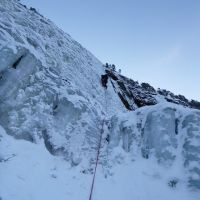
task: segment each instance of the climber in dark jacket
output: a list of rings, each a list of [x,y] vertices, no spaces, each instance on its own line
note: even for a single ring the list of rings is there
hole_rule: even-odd
[[[106,73],[105,75],[101,75],[101,78],[102,86],[106,88],[107,89],[108,75]]]
[[[108,133],[107,135],[106,140],[109,144],[110,139],[110,135]]]

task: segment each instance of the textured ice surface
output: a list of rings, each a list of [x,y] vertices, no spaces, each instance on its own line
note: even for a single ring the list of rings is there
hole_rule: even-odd
[[[152,149],[159,161],[164,161],[162,162],[173,160],[175,159],[175,155],[174,155],[173,151],[177,146],[177,140],[175,134],[175,110],[172,108],[168,107],[167,107],[160,112],[157,112],[156,110],[149,112],[146,118],[146,121],[141,134],[142,134],[143,140],[143,145],[142,150],[144,155],[142,156],[147,157],[150,153]]]
[[[117,146],[120,144],[120,140],[122,141],[121,145],[124,150],[129,152],[133,155],[137,152],[141,151],[141,155],[146,159],[154,158],[162,165],[170,167],[179,166],[184,172],[183,176],[188,185],[194,188],[199,188],[200,180],[200,159],[199,155],[200,151],[200,112],[196,110],[185,108],[168,103],[162,103],[154,106],[142,108],[128,114],[120,114],[111,118],[115,123],[111,123],[111,139],[110,146]]]
[[[0,2],[1,11],[0,16],[0,43],[1,45],[0,54],[0,123],[9,134],[19,139],[23,139],[37,143],[42,137],[49,152],[54,155],[58,154],[64,156],[66,160],[74,159],[74,157],[81,157],[81,154],[90,154],[90,152],[95,150],[99,132],[98,126],[102,117],[102,113],[106,113],[105,106],[105,90],[100,83],[100,77],[104,72],[102,65],[94,56],[75,41],[70,36],[59,29],[50,21],[46,19],[32,10],[26,9],[14,0]],[[123,106],[111,86],[107,92],[109,106],[119,108]],[[109,113],[116,113],[115,109],[111,109]]]
[[[184,162],[184,166],[186,167],[188,173],[187,173],[189,180],[189,185],[197,188],[200,189],[200,112],[195,112],[186,116],[182,123],[182,128],[184,129],[183,134],[184,132],[183,152],[184,158],[185,158]]]

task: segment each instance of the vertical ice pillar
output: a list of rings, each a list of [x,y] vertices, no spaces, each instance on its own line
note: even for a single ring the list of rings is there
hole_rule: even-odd
[[[194,187],[200,189],[200,112],[196,112],[196,113],[186,116],[182,124],[182,128],[185,129],[184,141],[183,148],[184,161],[184,165],[186,168],[188,173],[189,185],[189,186]]]
[[[172,149],[177,147],[177,143],[175,133],[175,110],[171,108],[166,108],[160,111],[151,111],[147,116],[146,121],[144,127],[143,143],[142,152],[146,154],[143,157],[148,158],[150,154],[154,152],[155,155],[160,162],[170,162],[174,160],[175,156]]]

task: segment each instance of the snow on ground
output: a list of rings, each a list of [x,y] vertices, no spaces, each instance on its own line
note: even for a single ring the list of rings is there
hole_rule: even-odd
[[[196,199],[196,200],[200,197],[198,193],[195,194],[190,192],[184,185],[179,185],[175,188],[171,188],[167,185],[172,175],[174,175],[174,170],[171,171],[165,168],[159,167],[161,166],[156,166],[156,163],[152,161],[141,159],[134,162],[130,162],[121,164],[116,166],[113,170],[114,173],[106,182],[103,176],[97,176],[97,182],[95,188],[95,192],[94,197],[95,200],[99,200],[103,199],[107,200],[111,199],[118,200],[124,199],[129,200],[137,199],[138,200],[175,200],[182,199],[180,200]],[[177,170],[176,176],[180,172]]]
[[[13,199],[18,200],[39,199],[37,200],[46,199],[52,200],[55,199],[87,199],[90,183],[91,177],[86,174],[80,173],[80,168],[71,167],[71,165],[62,158],[51,155],[45,148],[43,143],[37,144],[38,145],[22,140],[16,140],[9,136],[3,131],[1,129],[1,153],[4,159],[11,158],[6,161],[1,161],[0,166],[0,175],[1,179],[0,196],[3,200],[9,200]]]
[[[44,199],[53,200],[57,199],[84,200],[89,198],[89,194],[92,181],[92,174],[82,173],[83,169],[81,166],[73,167],[61,157],[53,156],[45,149],[43,143],[35,144],[22,140],[16,140],[6,134],[4,130],[1,127],[1,143],[0,147],[1,153],[0,158],[9,159],[5,161],[1,160],[0,165],[0,175],[1,179],[0,196],[3,200],[9,200],[13,199],[18,200],[39,200]],[[118,164],[107,170],[104,169],[105,166],[99,165],[95,182],[93,197],[93,200],[120,200],[124,199],[129,200],[135,199],[140,200],[197,200],[200,196],[198,192],[192,192],[185,186],[184,182],[180,182],[175,188],[169,187],[169,181],[178,176],[181,179],[183,173],[177,165],[170,169],[163,166],[158,165],[154,159],[147,160],[139,156],[133,160],[133,158],[121,148],[117,146],[112,153],[116,155],[115,160]]]

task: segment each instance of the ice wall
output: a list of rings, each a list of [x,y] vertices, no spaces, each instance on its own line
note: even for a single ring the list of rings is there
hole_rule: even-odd
[[[102,115],[109,109],[111,114],[116,112],[117,109],[124,108],[111,86],[105,93],[105,89],[101,85],[101,75],[105,72],[101,62],[72,38],[57,27],[49,20],[45,18],[33,9],[28,9],[16,0],[7,1],[3,0],[0,3],[0,124],[6,131],[10,135],[18,139],[24,139],[36,143],[43,141],[49,152],[54,155],[60,155],[73,164],[84,158],[90,162],[95,156],[96,146],[100,131],[98,127],[102,119]],[[111,108],[104,109],[106,101]]]
[[[182,130],[183,128],[182,134],[184,134],[183,139],[183,151],[184,161],[184,165],[187,170],[187,174],[189,181],[189,185],[197,188],[200,189],[200,112],[193,112],[185,117],[182,123]]]
[[[200,112],[194,109],[189,109],[169,103],[161,103],[155,106],[140,108],[134,112],[125,114],[118,114],[117,116],[113,116],[111,126],[111,132],[110,130],[111,137],[110,146],[114,148],[121,145],[124,150],[135,156],[137,151],[145,159],[156,159],[160,165],[172,168],[175,166],[179,166],[179,171],[183,170],[185,172],[183,175],[189,186],[193,188],[200,188],[200,116]]]

